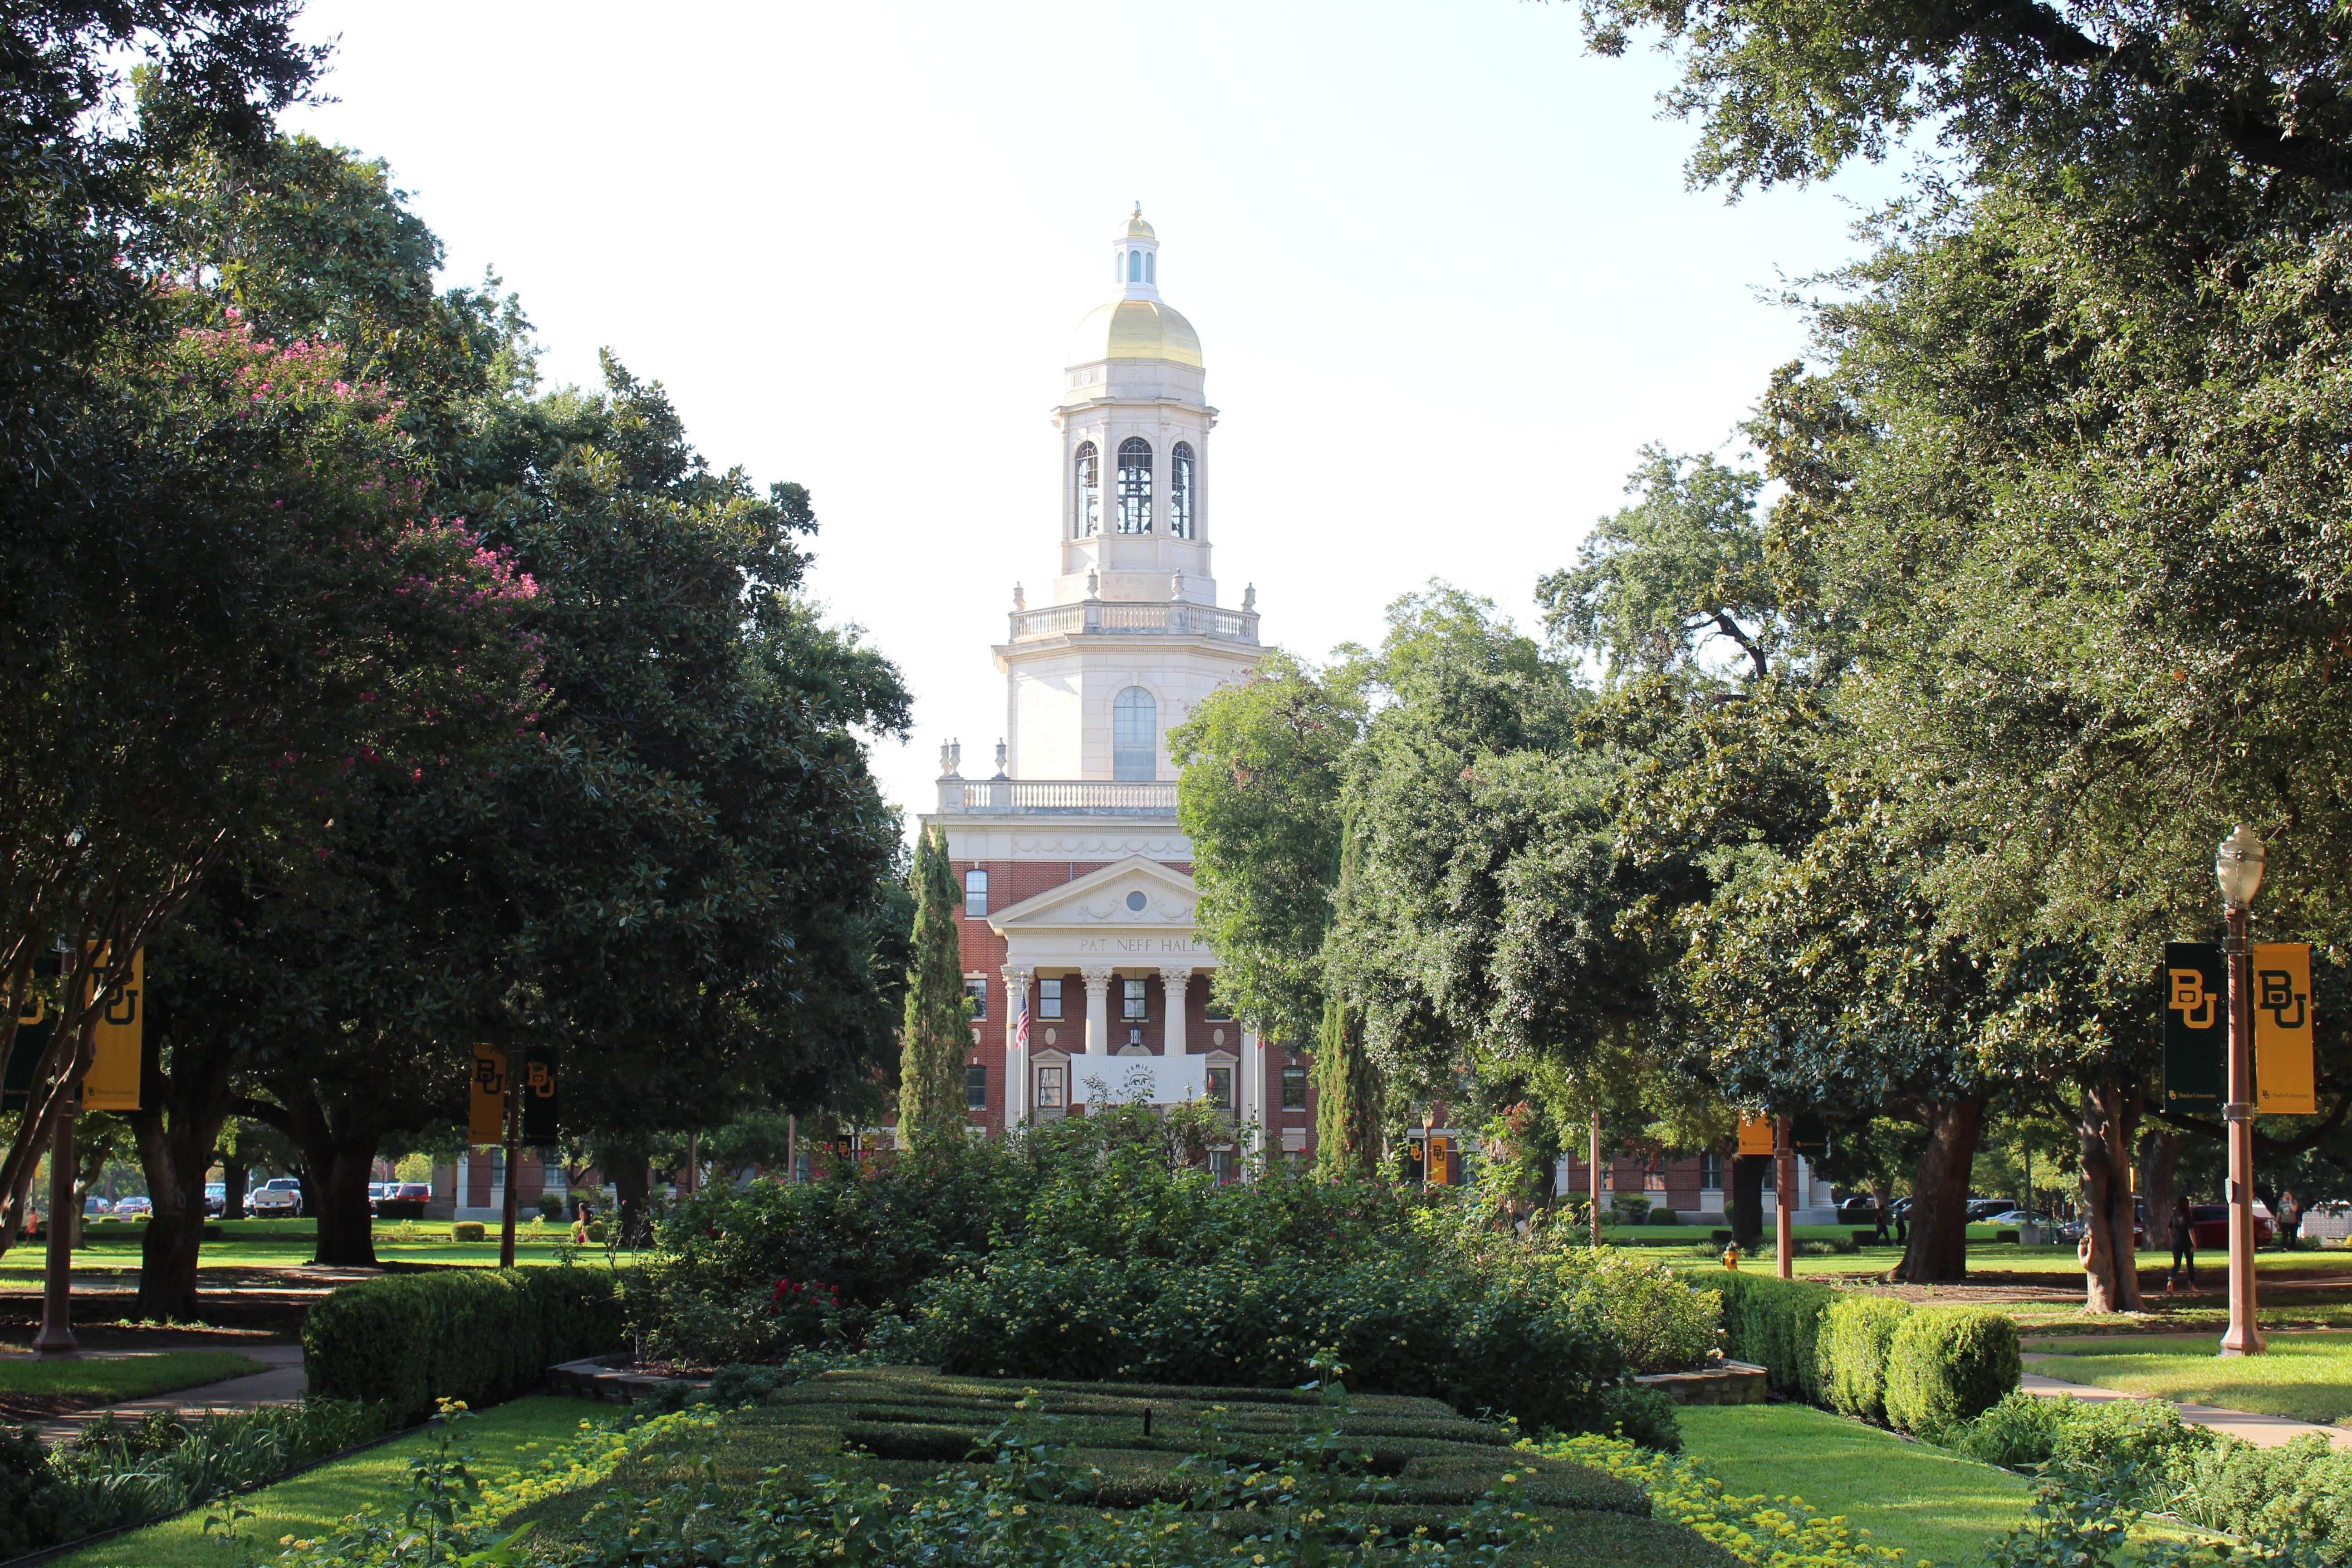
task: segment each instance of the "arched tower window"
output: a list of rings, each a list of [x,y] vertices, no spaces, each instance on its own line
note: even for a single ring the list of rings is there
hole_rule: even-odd
[[[1113,705],[1113,779],[1119,781],[1150,781],[1157,777],[1157,725],[1156,700],[1142,688],[1129,687],[1118,693]]]
[[[1156,286],[1156,253],[1145,252],[1143,256],[1144,265],[1144,282]]]
[[[1142,251],[1132,250],[1129,252],[1128,282],[1143,282],[1143,272],[1144,259]]]
[[[1093,441],[1081,442],[1076,451],[1075,461],[1076,500],[1076,530],[1078,537],[1091,537],[1099,531],[1101,503],[1098,452]]]
[[[1152,450],[1148,443],[1140,437],[1129,437],[1118,447],[1117,478],[1118,531],[1122,533],[1144,533],[1151,531]]]
[[[1178,442],[1171,452],[1171,479],[1170,494],[1170,531],[1172,537],[1182,539],[1193,538],[1195,471],[1195,455],[1189,443]]]

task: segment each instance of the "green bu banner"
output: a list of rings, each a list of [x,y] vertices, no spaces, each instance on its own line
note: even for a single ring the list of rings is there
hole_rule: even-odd
[[[2220,1112],[2225,1100],[2228,1013],[2224,953],[2219,944],[2174,942],[2164,948],[2163,992],[2164,1099],[2168,1110]]]

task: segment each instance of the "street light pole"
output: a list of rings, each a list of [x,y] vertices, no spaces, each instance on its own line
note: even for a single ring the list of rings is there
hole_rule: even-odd
[[[2216,876],[2225,900],[2225,952],[2228,977],[2228,1094],[2223,1114],[2227,1124],[2230,1321],[2219,1351],[2224,1356],[2260,1354],[2267,1348],[2257,1324],[2252,1189],[2252,1121],[2251,971],[2249,941],[2250,907],[2264,875],[2265,849],[2258,836],[2242,825],[2217,849]]]
[[[1775,1162],[1776,1240],[1778,1247],[1778,1276],[1782,1279],[1793,1278],[1793,1211],[1795,1205],[1795,1181],[1792,1117],[1786,1115],[1775,1116]]]

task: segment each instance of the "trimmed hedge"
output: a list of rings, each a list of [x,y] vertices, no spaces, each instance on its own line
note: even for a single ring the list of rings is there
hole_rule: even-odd
[[[551,1364],[621,1349],[626,1342],[614,1277],[607,1270],[555,1268],[506,1270],[460,1269],[383,1277],[341,1287],[308,1310],[303,1331],[306,1373],[312,1396],[387,1402],[404,1420],[429,1414],[440,1399],[457,1399],[477,1407],[501,1402],[537,1385]]]
[[[450,1236],[453,1242],[463,1243],[478,1243],[487,1239],[487,1226],[483,1221],[457,1221],[450,1226]]]
[[[2012,1320],[1990,1309],[1926,1308],[1811,1282],[1731,1271],[1705,1277],[1723,1295],[1726,1355],[1766,1367],[1769,1385],[1777,1392],[1914,1434],[1929,1435],[1983,1413],[2018,1387],[2021,1367],[2018,1334]]]
[[[1769,1387],[1811,1403],[1822,1403],[1822,1384],[1819,1345],[1822,1318],[1840,1294],[1829,1286],[1801,1280],[1783,1280],[1770,1275],[1727,1271],[1719,1277],[1709,1275],[1706,1282],[1722,1291],[1727,1356],[1766,1367]]]
[[[1911,1310],[1896,1327],[1888,1349],[1884,1401],[1887,1419],[1896,1429],[1916,1435],[1934,1435],[1993,1407],[2019,1384],[2021,1367],[2018,1333],[2013,1321],[1999,1311],[1981,1308],[1919,1308]]]
[[[1823,1319],[1819,1352],[1825,1398],[1830,1406],[1841,1414],[1874,1422],[1885,1421],[1885,1399],[1889,1350],[1896,1331],[1913,1309],[1894,1298],[1849,1294],[1831,1303]]]

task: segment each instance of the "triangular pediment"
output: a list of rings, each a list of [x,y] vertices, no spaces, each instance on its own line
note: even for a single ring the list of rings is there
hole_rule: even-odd
[[[1192,877],[1159,861],[1137,854],[989,915],[989,924],[1001,933],[1118,930],[1123,927],[1152,928],[1191,927],[1198,894]]]

